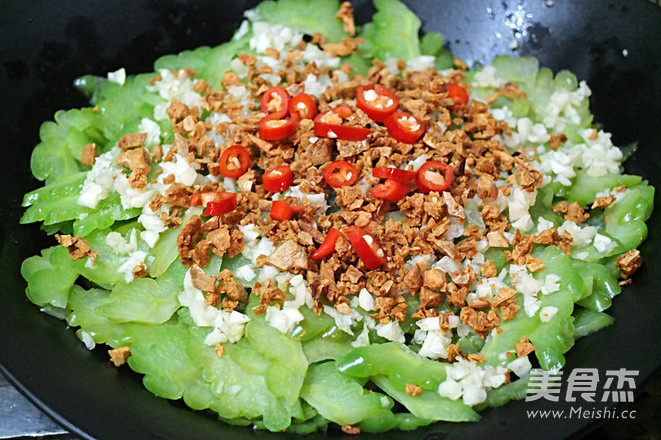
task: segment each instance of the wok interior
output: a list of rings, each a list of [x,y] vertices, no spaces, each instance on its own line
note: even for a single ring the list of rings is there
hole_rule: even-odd
[[[193,437],[272,438],[270,434],[224,425],[209,417],[186,409],[182,404],[157,399],[142,387],[138,374],[108,366],[104,350],[87,351],[71,331],[60,322],[39,312],[23,295],[25,285],[19,273],[20,262],[52,242],[36,226],[18,226],[22,194],[39,186],[29,173],[29,151],[37,144],[40,122],[51,119],[56,110],[86,105],[84,98],[71,86],[74,78],[87,73],[101,74],[124,66],[130,74],[150,71],[157,56],[205,45],[215,45],[227,40],[240,22],[242,10],[256,5],[256,1],[205,1],[192,4],[180,1],[153,2],[142,0],[116,7],[111,4],[48,3],[29,9],[20,1],[10,1],[4,8],[0,23],[3,46],[0,75],[2,150],[0,221],[3,227],[3,295],[5,313],[0,321],[0,361],[4,372],[52,416],[83,435],[146,435],[173,438]],[[629,172],[644,175],[654,186],[661,183],[656,167],[661,126],[656,119],[661,110],[661,47],[656,40],[661,14],[658,7],[647,1],[593,1],[522,4],[513,1],[491,2],[467,0],[459,7],[452,1],[405,1],[422,18],[423,29],[444,32],[447,46],[467,63],[487,62],[496,55],[512,53],[513,41],[519,44],[514,54],[537,57],[552,70],[569,69],[591,85],[594,119],[614,134],[614,143],[624,145],[638,140],[639,148],[624,168]],[[655,214],[649,222],[651,235],[642,249],[646,264],[612,309],[617,324],[579,342],[569,355],[567,369],[579,364],[602,368],[640,369],[640,382],[661,363],[661,345],[646,336],[661,333],[661,323],[654,317],[661,304],[654,290],[659,263],[659,218]],[[500,435],[515,426],[519,432],[538,432],[540,428],[559,429],[550,421],[527,421],[522,402],[486,411],[481,423],[469,425],[435,425],[415,432],[418,437],[441,431],[459,435]],[[367,21],[374,11],[368,1],[354,1],[357,20]],[[585,425],[572,420],[562,426],[563,432],[570,433]],[[614,340],[630,342],[619,347],[617,357],[611,352]],[[385,438],[410,438],[410,433],[386,433]]]

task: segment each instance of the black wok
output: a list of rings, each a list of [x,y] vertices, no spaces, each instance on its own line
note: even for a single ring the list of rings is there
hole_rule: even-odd
[[[129,2],[73,1],[60,2],[4,0],[0,17],[0,126],[2,154],[0,180],[0,223],[2,227],[2,271],[0,275],[0,364],[2,372],[51,417],[81,436],[103,438],[275,438],[273,434],[224,425],[212,416],[187,410],[182,404],[158,399],[142,387],[138,374],[111,366],[103,349],[89,352],[63,323],[39,312],[23,295],[25,285],[19,273],[20,262],[52,242],[35,226],[19,226],[21,194],[38,186],[29,171],[30,150],[37,144],[39,124],[58,110],[87,104],[72,86],[74,78],[87,73],[101,74],[124,67],[132,74],[151,70],[153,61],[160,55],[226,41],[240,21],[242,11],[257,2],[247,1],[136,0]],[[451,51],[469,63],[486,62],[498,54],[533,55],[555,71],[568,68],[591,85],[594,118],[613,134],[618,146],[638,141],[639,148],[625,166],[627,172],[640,174],[660,188],[661,93],[661,8],[646,0],[524,1],[456,1],[408,0],[410,7],[422,18],[424,30],[441,30]],[[612,311],[616,324],[578,342],[568,356],[565,371],[578,367],[639,370],[638,386],[661,365],[661,296],[658,291],[661,269],[661,217],[656,213],[649,222],[651,236],[642,248],[645,265],[616,300]],[[570,404],[540,401],[532,403],[517,402],[485,411],[480,423],[455,425],[437,424],[412,433],[388,433],[384,438],[534,437],[556,438],[574,435],[598,421],[593,419],[534,420],[527,418],[526,409],[566,409]],[[366,21],[373,11],[368,1],[355,1],[357,21]],[[309,438],[339,437],[341,433],[315,435]],[[511,50],[514,39],[519,47]]]

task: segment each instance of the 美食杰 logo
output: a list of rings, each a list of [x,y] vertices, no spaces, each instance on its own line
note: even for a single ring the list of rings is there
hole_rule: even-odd
[[[525,398],[526,402],[545,400],[552,402],[566,402],[574,404],[570,409],[546,410],[528,410],[528,418],[587,418],[591,419],[606,418],[635,419],[635,410],[624,409],[618,410],[612,408],[613,404],[633,402],[636,385],[635,379],[639,374],[638,370],[619,369],[615,370],[607,370],[601,374],[597,368],[575,368],[563,379],[564,371],[560,370],[545,371],[541,369],[535,369],[531,370]]]

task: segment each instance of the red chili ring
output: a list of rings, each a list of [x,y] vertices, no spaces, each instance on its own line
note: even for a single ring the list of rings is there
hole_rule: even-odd
[[[234,145],[224,150],[221,155],[218,161],[220,174],[225,177],[232,178],[237,178],[244,174],[248,169],[250,165],[250,154],[247,149],[239,145]]]
[[[279,86],[269,88],[262,96],[261,103],[261,111],[268,115],[274,115],[274,119],[281,119],[288,115],[289,109],[289,104],[290,96],[286,89]]]
[[[416,183],[421,190],[425,192],[433,192],[431,191],[441,192],[450,187],[453,179],[453,171],[451,166],[437,161],[427,161],[418,169],[416,177]]]
[[[390,90],[378,84],[369,84],[371,85],[357,87],[356,101],[357,107],[367,114],[368,117],[377,122],[382,122],[390,115],[396,111],[399,105],[398,97]]]
[[[324,179],[331,187],[338,188],[347,185],[352,185],[358,180],[358,172],[355,166],[348,162],[341,160],[338,161],[335,161],[329,164],[324,171]]]
[[[285,165],[282,165],[266,170],[262,176],[262,185],[267,191],[274,192],[282,192],[289,188],[293,182],[293,176],[291,168]]]
[[[402,112],[396,112],[385,118],[384,123],[388,132],[391,136],[400,142],[411,144],[417,142],[419,138],[423,135],[426,129],[424,123],[414,116],[408,113]]]

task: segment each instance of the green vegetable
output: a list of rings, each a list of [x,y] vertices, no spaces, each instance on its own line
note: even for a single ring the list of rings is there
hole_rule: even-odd
[[[612,189],[616,187],[623,186],[632,187],[641,181],[641,176],[636,176],[617,174],[609,174],[598,177],[589,176],[585,170],[579,170],[576,177],[572,181],[572,186],[567,189],[566,196],[568,203],[576,201],[582,206],[590,205],[594,202],[597,193],[606,189]]]
[[[406,392],[405,388],[400,385],[393,384],[393,381],[384,376],[376,376],[371,378],[381,389],[405,406],[413,415],[422,419],[451,421],[455,422],[466,421],[475,421],[479,419],[479,415],[470,407],[466,405],[460,400],[452,400],[448,398],[440,396],[435,390],[423,390],[421,394],[417,396],[412,396]]]
[[[558,291],[544,295],[539,294],[540,309],[544,307],[553,307],[558,308],[556,314],[549,322],[543,323],[540,318],[538,312],[532,316],[528,315],[523,307],[517,314],[515,318],[501,323],[502,333],[491,334],[487,339],[480,353],[486,358],[488,363],[493,364],[510,362],[500,360],[499,355],[509,350],[514,350],[514,344],[519,343],[519,338],[524,334],[535,347],[535,354],[543,369],[560,368],[564,363],[563,354],[572,346],[574,341],[573,334],[574,330],[571,317],[574,300],[581,296],[584,288],[582,276],[573,267],[570,258],[554,246],[550,246],[535,255],[542,260],[547,267],[536,274],[536,278],[542,279],[547,275],[552,274],[561,275],[560,287]]]
[[[397,0],[375,0],[374,4],[377,10],[371,23],[364,24],[363,31],[359,36],[367,40],[360,48],[361,53],[368,54],[374,58],[384,61],[390,58],[399,59],[406,61],[421,55],[420,42],[418,38],[418,34],[420,27],[420,19],[403,4]],[[425,47],[428,49],[438,45],[438,41],[427,41]]]
[[[260,21],[264,21],[273,25],[283,25],[304,33],[310,34],[319,33],[328,37],[330,41],[338,42],[343,38],[348,36],[344,31],[340,20],[334,18],[339,9],[339,2],[335,0],[279,0],[278,2],[268,1],[260,3],[256,9]]]
[[[96,210],[84,216],[79,215],[73,223],[74,234],[85,237],[94,230],[108,228],[113,225],[114,222],[118,221],[129,220],[137,217],[141,213],[139,208],[124,209],[122,207],[119,194],[111,194],[105,199],[100,201]]]
[[[608,308],[612,305],[612,299],[621,292],[621,287],[618,283],[613,271],[606,266],[597,263],[579,264],[577,266],[587,279],[588,277],[592,279],[592,288],[590,294],[585,297],[580,299],[577,304],[600,312]]]
[[[196,206],[188,210],[182,219],[182,224],[175,228],[169,229],[163,232],[150,252],[155,257],[150,267],[150,276],[157,277],[166,271],[178,258],[178,254],[171,250],[176,247],[177,239],[183,226],[192,216],[201,214],[202,210]]]
[[[411,384],[423,387],[424,389],[435,390],[446,377],[445,366],[441,363],[429,360],[418,356],[405,346],[398,343],[391,342],[360,347],[338,360],[338,367],[339,371],[353,377],[362,378],[368,378],[380,375],[386,375],[401,385]]]
[[[196,338],[198,344],[202,342],[195,333],[191,334],[186,327],[177,321],[173,321],[161,326],[153,326],[134,340],[131,346],[131,356],[128,361],[132,369],[145,375],[143,381],[146,388],[163,398],[176,399],[183,397],[202,380],[201,375],[202,366],[187,353],[187,347],[191,339]]]
[[[90,107],[78,110],[60,111],[55,114],[55,122],[47,122],[42,125],[40,132],[41,143],[37,145],[33,151],[31,159],[31,169],[35,177],[50,183],[87,169],[79,160],[85,144],[92,143],[104,144],[106,139],[101,129],[100,117]]]
[[[645,221],[650,217],[653,207],[654,193],[655,189],[647,184],[647,182],[640,182],[642,183],[628,189],[622,199],[616,203],[610,205],[604,209],[604,213],[609,219],[606,225],[606,231],[619,241],[620,245],[617,249],[617,253],[624,253],[638,246],[647,237],[647,228]]]
[[[66,308],[68,298],[74,283],[78,277],[80,269],[84,264],[83,260],[72,261],[66,249],[58,246],[45,249],[40,256],[33,256],[24,261],[21,268],[21,274],[28,283],[26,293],[31,302],[41,306],[49,304],[61,308]]]
[[[311,365],[301,392],[301,397],[317,409],[322,416],[340,425],[352,425],[370,417],[382,417],[391,414],[392,401],[381,393],[373,392],[367,392],[362,386],[364,382],[360,382],[356,379],[341,373],[333,361]]]
[[[201,47],[192,51],[185,51],[176,55],[167,55],[160,58],[155,62],[155,69],[177,70],[185,68],[195,69],[198,73],[199,77],[205,78],[210,85],[215,88],[219,88],[226,71],[230,69],[230,63],[232,59],[237,53],[248,50],[248,42],[250,34],[239,39],[231,41],[223,45],[213,48],[205,47]]]
[[[574,324],[575,328],[574,337],[579,338],[599,330],[613,324],[614,320],[611,316],[605,313],[585,308],[585,309],[582,308],[575,311],[574,315],[575,319]]]

